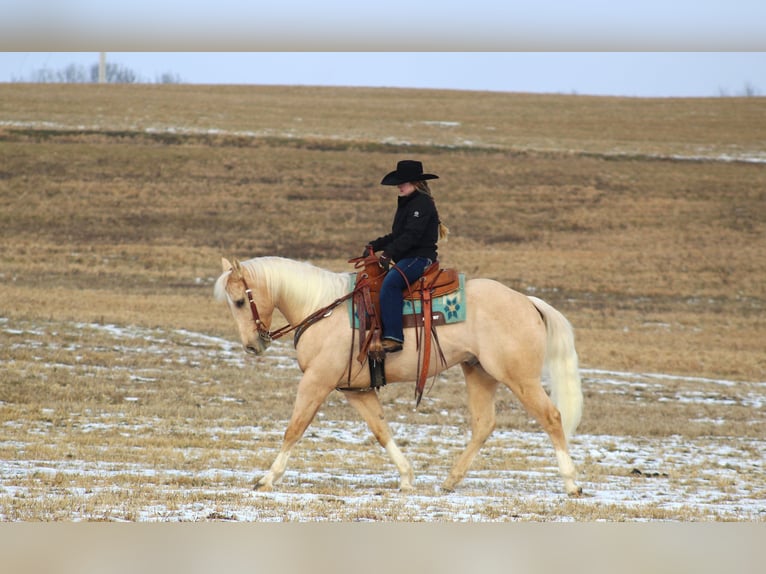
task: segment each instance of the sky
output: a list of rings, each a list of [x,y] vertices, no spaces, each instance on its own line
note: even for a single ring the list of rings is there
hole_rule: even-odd
[[[355,0],[153,0],[0,0],[0,43],[65,42],[78,47],[90,40],[101,40],[120,50],[116,43],[187,44],[183,49],[200,50],[199,43],[220,46],[241,43],[277,51],[328,49],[412,50],[416,46],[423,50],[514,49],[543,50],[612,49],[644,49],[650,42],[658,50],[752,50],[754,44],[763,45],[766,4],[761,0],[509,0],[388,0],[379,3]]]
[[[154,82],[167,72],[187,84],[320,85],[431,88],[467,90],[646,97],[712,97],[744,94],[766,96],[766,52],[234,52],[106,52],[106,62],[132,69],[143,81]],[[1,52],[0,57],[0,82],[19,81],[32,78],[35,72],[43,69],[58,71],[73,63],[88,69],[99,62],[99,52]]]
[[[56,71],[72,63],[89,67],[98,61],[98,51],[107,51],[107,61],[125,66],[149,82],[167,73],[194,84],[269,84],[436,88],[544,93],[568,93],[648,97],[737,95],[748,90],[766,96],[766,0],[645,0],[629,2],[615,0],[387,0],[379,3],[356,0],[216,0],[0,0],[0,82],[23,80],[42,68]]]
[[[206,50],[215,45],[220,50],[238,49],[301,50],[571,50],[751,50],[764,45],[766,3],[761,0],[485,0],[390,0],[374,2],[353,0],[109,0],[0,0],[0,45],[40,43],[68,43],[72,49],[83,49],[90,40],[111,44],[110,50],[141,49],[117,44],[142,43],[165,45],[165,49]]]

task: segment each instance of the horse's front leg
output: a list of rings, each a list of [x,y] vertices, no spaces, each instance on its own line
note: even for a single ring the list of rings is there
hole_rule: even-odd
[[[400,490],[409,491],[414,489],[414,473],[411,465],[395,443],[389,425],[385,419],[378,395],[374,390],[360,392],[346,391],[345,395],[351,405],[357,410],[367,423],[380,445],[384,447],[400,473]]]
[[[255,483],[255,490],[271,490],[273,486],[284,474],[291,451],[294,446],[301,438],[329,393],[335,387],[321,383],[327,378],[319,377],[308,369],[303,375],[299,384],[291,418],[285,432],[281,449],[267,473]]]

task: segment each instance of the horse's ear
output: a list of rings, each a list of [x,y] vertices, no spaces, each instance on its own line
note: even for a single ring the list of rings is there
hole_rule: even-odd
[[[222,269],[224,273],[233,269],[233,265],[224,257],[222,257],[221,261],[222,265]]]

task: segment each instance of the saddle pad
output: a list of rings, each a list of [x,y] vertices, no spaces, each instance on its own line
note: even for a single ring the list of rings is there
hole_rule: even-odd
[[[434,315],[434,324],[438,325],[462,322],[466,320],[465,274],[459,273],[459,289],[432,299],[432,315]],[[415,315],[422,313],[422,302],[418,300],[412,301],[405,298],[403,307],[404,327],[414,326],[413,305]],[[350,322],[353,328],[359,328],[358,318],[354,312],[352,316],[353,305],[350,299],[347,303]],[[349,291],[353,290],[356,283],[356,274],[351,273],[349,279]]]

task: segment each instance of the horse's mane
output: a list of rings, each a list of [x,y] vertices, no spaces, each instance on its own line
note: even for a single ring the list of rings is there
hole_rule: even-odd
[[[241,262],[242,271],[250,278],[256,277],[263,281],[273,297],[278,290],[281,298],[306,308],[312,311],[330,303],[347,292],[349,283],[349,273],[338,273],[323,269],[307,262],[302,262],[280,257],[269,256],[254,258]],[[214,294],[217,300],[226,300],[225,287],[230,271],[226,271],[217,279],[214,289]]]

